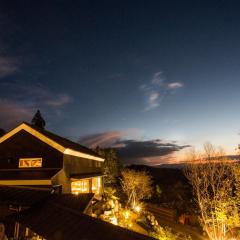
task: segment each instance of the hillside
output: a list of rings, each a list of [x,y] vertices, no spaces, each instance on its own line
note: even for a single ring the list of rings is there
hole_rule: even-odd
[[[159,185],[162,191],[160,199],[155,197],[150,200],[152,202],[158,204],[162,206],[170,207],[175,209],[179,212],[188,212],[192,211],[195,207],[193,203],[192,188],[185,176],[182,169],[170,168],[164,168],[154,167],[143,165],[132,165],[127,168],[138,170],[147,171],[152,177],[155,185]]]

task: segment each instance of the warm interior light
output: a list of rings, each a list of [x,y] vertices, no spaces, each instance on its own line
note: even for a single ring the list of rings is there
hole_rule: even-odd
[[[83,193],[88,193],[89,191],[89,180],[87,179],[83,180],[81,180],[72,182],[71,185],[71,189],[72,193],[78,195],[76,194]]]
[[[42,158],[20,158],[19,161],[19,168],[37,168],[42,167]]]
[[[94,177],[96,178],[92,178],[92,192],[98,194],[100,194],[101,190],[101,177]]]

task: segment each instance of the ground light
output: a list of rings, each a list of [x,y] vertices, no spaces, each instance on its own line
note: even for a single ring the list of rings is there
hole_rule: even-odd
[[[127,219],[128,219],[130,215],[130,213],[127,209],[126,212],[125,210],[123,214],[126,220]]]
[[[134,209],[137,213],[140,213],[141,211],[141,206],[137,205],[139,206],[135,206]]]
[[[118,222],[116,217],[115,216],[110,218],[110,222],[115,225],[118,225]]]

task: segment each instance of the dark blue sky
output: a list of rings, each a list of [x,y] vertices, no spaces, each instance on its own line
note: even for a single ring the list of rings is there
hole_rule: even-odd
[[[150,142],[160,150],[162,144],[169,143],[181,148],[174,148],[172,152],[178,152],[185,143],[199,147],[205,140],[224,147],[232,154],[239,141],[240,63],[240,14],[240,1],[223,0],[155,1],[33,1],[22,1],[1,1],[0,6],[0,118],[2,127],[8,129],[23,120],[30,121],[35,109],[40,109],[48,124],[47,128],[53,131],[76,140],[80,137],[89,145],[94,144],[130,146],[126,139],[141,144]],[[168,153],[152,155],[145,152],[138,158],[151,163],[163,162]]]

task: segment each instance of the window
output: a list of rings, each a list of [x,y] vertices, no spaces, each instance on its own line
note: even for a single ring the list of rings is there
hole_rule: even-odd
[[[83,180],[75,181],[71,183],[71,190],[73,194],[85,193],[89,193],[89,179],[85,179]]]
[[[42,167],[42,158],[20,158],[19,161],[19,168],[37,168]]]
[[[98,194],[102,193],[101,192],[101,177],[94,177],[96,178],[92,178],[92,192]]]

